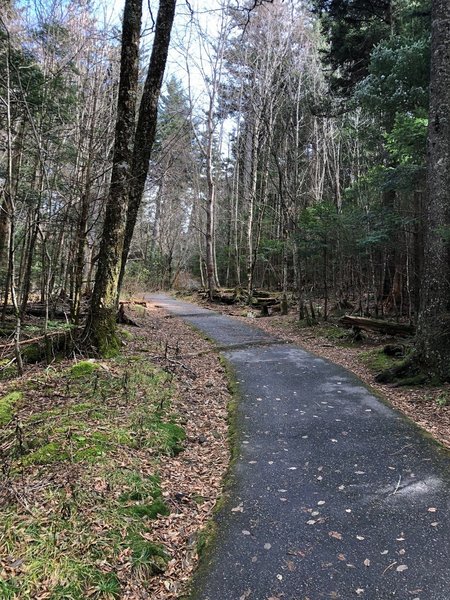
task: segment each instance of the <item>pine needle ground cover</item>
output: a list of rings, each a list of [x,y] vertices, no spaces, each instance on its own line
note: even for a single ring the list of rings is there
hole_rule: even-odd
[[[223,367],[206,342],[177,320],[169,320],[155,310],[141,315],[142,328],[129,330],[125,349],[118,358],[105,361],[90,360],[66,361],[9,383],[0,399],[0,597],[6,599],[36,599],[65,600],[131,598],[176,598],[183,590],[196,563],[198,533],[210,516],[220,490],[221,479],[228,463],[227,436],[227,384]],[[197,351],[192,353],[193,340]]]

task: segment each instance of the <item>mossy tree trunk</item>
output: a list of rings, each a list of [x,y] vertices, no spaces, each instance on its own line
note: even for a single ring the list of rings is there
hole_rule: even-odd
[[[423,281],[421,297],[421,309],[419,313],[416,360],[429,373],[435,375],[444,380],[450,380],[450,268],[449,255],[450,211],[450,4],[448,0],[432,0],[432,44],[429,123],[428,138],[428,198],[426,202]]]
[[[156,132],[158,105],[167,59],[172,27],[175,14],[176,0],[160,0],[158,13],[155,28],[155,36],[147,75],[139,110],[139,114],[134,144],[134,150],[132,168],[132,183],[130,187],[129,201],[127,210],[125,235],[122,254],[122,263],[119,281],[119,290],[121,286],[139,209],[144,191],[149,168],[150,159]]]
[[[116,318],[118,303],[118,287],[125,228],[125,221],[128,202],[129,186],[131,171],[138,84],[140,31],[142,14],[142,0],[126,0],[123,20],[120,76],[112,172],[101,242],[97,269],[89,316],[85,331],[87,342],[103,355],[113,354],[119,349],[116,334]]]

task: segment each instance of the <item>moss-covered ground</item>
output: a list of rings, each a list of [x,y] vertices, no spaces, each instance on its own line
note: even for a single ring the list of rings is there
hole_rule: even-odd
[[[404,360],[404,358],[398,358],[386,355],[382,348],[375,348],[377,349],[368,350],[361,352],[360,356],[363,363],[376,375],[401,364]]]
[[[121,597],[124,582],[133,578],[142,581],[164,570],[170,558],[167,548],[151,539],[151,523],[161,515],[168,515],[171,510],[164,497],[158,473],[158,460],[163,455],[175,456],[183,450],[185,435],[182,423],[171,407],[171,399],[174,393],[171,375],[151,363],[145,355],[127,356],[101,362],[84,360],[51,368],[19,385],[0,399],[0,465],[2,474],[0,484],[0,599],[46,598],[53,600],[115,599]]]

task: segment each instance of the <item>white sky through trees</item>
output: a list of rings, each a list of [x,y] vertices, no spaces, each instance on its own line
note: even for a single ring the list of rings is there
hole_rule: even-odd
[[[200,93],[204,84],[202,76],[198,71],[200,61],[205,68],[205,61],[201,58],[199,48],[200,44],[199,39],[200,35],[209,36],[217,36],[222,6],[222,2],[215,0],[178,0],[176,15],[166,72],[166,79],[174,75],[181,80],[187,89],[188,83],[186,60],[190,61],[189,65],[191,85]],[[124,0],[114,0],[111,2],[99,3],[97,11],[100,19],[106,23],[114,24],[119,28],[121,24],[121,17],[124,5]],[[153,0],[149,3],[144,1],[143,22],[143,48],[150,48],[153,36],[152,27],[153,23],[152,18],[156,20],[158,1]]]

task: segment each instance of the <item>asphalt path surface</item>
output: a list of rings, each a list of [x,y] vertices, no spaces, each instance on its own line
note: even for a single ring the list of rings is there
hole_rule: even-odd
[[[450,600],[450,455],[414,424],[371,394],[358,379],[344,369],[227,316],[161,295],[153,295],[153,301],[192,324],[213,339],[233,367],[239,388],[238,426],[238,458],[233,467],[229,494],[217,517],[218,533],[194,580],[193,600],[308,600],[361,598],[365,600]]]

